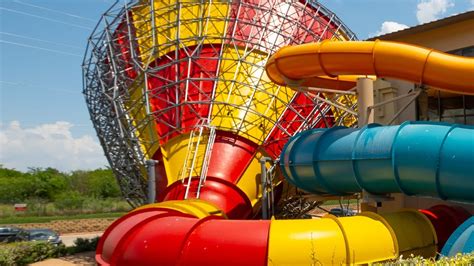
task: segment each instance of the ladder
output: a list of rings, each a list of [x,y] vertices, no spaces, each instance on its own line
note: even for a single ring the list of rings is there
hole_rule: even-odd
[[[197,163],[200,158],[198,158],[200,145],[204,135],[205,131],[209,132],[205,150],[204,157],[202,163],[201,171],[199,181],[196,193],[196,198],[199,198],[200,196],[201,187],[204,186],[206,179],[213,147],[216,135],[215,127],[210,126],[208,119],[202,118],[191,132],[188,143],[187,148],[185,160],[183,162],[183,166],[180,173],[180,178],[182,182],[186,188],[184,199],[188,199],[190,192],[193,174]]]

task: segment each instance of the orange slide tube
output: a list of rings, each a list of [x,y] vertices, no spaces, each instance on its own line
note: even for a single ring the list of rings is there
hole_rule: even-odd
[[[328,41],[284,47],[271,56],[267,63],[266,70],[269,77],[272,81],[280,85],[328,88],[340,90],[347,90],[355,86],[356,77],[346,75],[375,75],[379,77],[387,77],[399,79],[436,87],[442,90],[458,93],[474,95],[474,58],[470,58],[448,54],[438,51],[413,45],[395,42],[381,41],[350,41],[344,42]]]

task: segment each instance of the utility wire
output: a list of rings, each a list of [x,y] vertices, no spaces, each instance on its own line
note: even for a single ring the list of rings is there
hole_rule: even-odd
[[[83,47],[76,46],[63,43],[55,42],[41,39],[30,37],[28,36],[15,34],[6,32],[0,31],[0,34],[8,35],[9,36],[21,38],[31,40],[38,41],[51,44],[64,46],[67,47],[78,49],[83,49]]]
[[[1,10],[3,10],[11,12],[28,16],[46,20],[53,22],[71,26],[74,27],[81,28],[89,30],[92,30],[92,28],[79,25],[65,22],[58,20],[45,17],[37,15],[12,9],[3,7],[0,7]]]
[[[94,22],[96,22],[96,20],[95,20],[77,15],[58,10],[53,9],[27,3],[18,0],[14,0],[15,3],[40,9],[61,14],[75,18],[89,21]]]
[[[2,40],[0,38],[0,43],[4,43],[19,46],[29,48],[37,49],[51,52],[60,54],[74,56],[78,57],[82,57],[82,55],[76,54],[71,53],[58,50],[50,49],[37,46],[30,45],[21,43],[13,42]]]
[[[8,85],[11,86],[23,88],[28,87],[34,88],[38,90],[46,90],[56,92],[63,92],[71,94],[79,94],[82,92],[79,90],[61,89],[57,88],[53,88],[39,87],[36,85],[31,84],[29,83],[19,82],[15,82],[0,80],[0,83],[3,83]]]

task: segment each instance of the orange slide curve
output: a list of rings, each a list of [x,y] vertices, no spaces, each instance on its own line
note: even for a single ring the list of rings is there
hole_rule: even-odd
[[[281,49],[268,60],[266,68],[269,78],[274,82],[280,85],[286,85],[294,87],[317,87],[341,90],[347,90],[354,87],[357,76],[364,75],[375,75],[379,77],[387,77],[405,80],[438,88],[442,90],[458,93],[474,95],[474,58],[470,58],[447,54],[439,51],[408,44],[384,41],[351,41],[345,42],[327,41],[312,43],[285,47]]]

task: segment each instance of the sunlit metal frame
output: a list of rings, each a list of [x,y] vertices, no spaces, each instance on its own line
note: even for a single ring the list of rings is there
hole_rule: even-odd
[[[157,92],[148,90],[144,81],[143,98],[131,101],[129,88],[134,81],[127,75],[127,65],[116,44],[115,32],[121,23],[126,22],[133,70],[141,74],[144,79],[149,75],[155,75],[156,71],[177,63],[181,60],[195,60],[199,55],[199,50],[202,45],[203,36],[196,35],[197,46],[187,52],[188,56],[184,59],[179,59],[176,51],[175,57],[168,55],[170,63],[159,67],[143,66],[139,57],[135,52],[135,44],[130,13],[131,8],[140,5],[150,5],[150,12],[154,12],[152,1],[143,1],[133,0],[122,5],[116,2],[102,17],[90,37],[83,63],[83,91],[93,124],[110,165],[116,176],[124,196],[133,207],[144,204],[147,199],[147,179],[145,167],[147,156],[143,150],[138,137],[140,130],[145,130],[148,124],[158,120],[167,110],[151,111],[149,98]],[[324,32],[331,31],[335,38],[350,40],[356,39],[355,35],[342,23],[338,17],[316,1],[273,1],[273,6],[252,4],[245,1],[218,1],[236,5],[240,8],[251,7],[259,12],[271,14],[263,17],[277,16],[283,22],[278,25],[273,25],[269,22],[260,21],[261,38],[269,31],[279,35],[280,42],[275,41],[271,47],[261,47],[259,42],[245,44],[246,54],[255,49],[265,49],[269,56],[281,47],[290,44],[298,44],[309,36],[312,41],[321,41],[321,36],[310,31],[303,25],[297,25],[297,28],[305,27],[305,37],[296,40],[282,30],[284,23],[300,23],[291,19],[291,9],[303,12],[324,14],[329,19],[329,23],[314,15],[312,23],[320,23],[324,28]],[[328,125],[325,117],[332,108],[334,113],[338,113],[336,124],[341,124],[345,117],[354,115],[346,110],[339,110],[340,105],[331,105],[331,101],[336,102],[339,97],[347,97],[347,95],[334,95],[324,104],[322,100],[327,98],[320,92],[315,92],[310,96],[313,100],[313,115],[299,117],[303,122],[297,132],[289,132],[272,118],[256,112],[248,105],[240,106],[225,102],[219,102],[220,106],[244,109],[245,114],[256,114],[278,127],[289,137],[302,130],[312,128],[322,120]],[[175,51],[183,48],[179,35],[165,43],[156,43],[154,24],[152,20],[153,29],[148,37],[154,41],[148,55],[151,59],[162,47],[175,46]],[[210,110],[217,103],[214,89],[211,95],[199,102],[184,101],[169,103],[170,108],[178,108],[184,105],[199,104],[209,104]],[[188,86],[199,86],[199,82],[204,80],[186,78],[175,81],[166,86],[154,90],[177,90],[182,83],[186,83],[186,95]],[[257,81],[245,85],[254,89],[254,93],[258,91],[263,92],[259,85],[264,71],[257,73],[248,73]],[[134,121],[131,112],[141,108],[146,109],[146,118],[141,121]],[[193,130],[181,128],[180,121],[167,126],[174,128],[168,134]],[[231,130],[239,134],[245,120],[239,118],[240,126]],[[178,1],[175,8],[179,10],[186,4],[198,4],[193,2],[184,3]],[[234,40],[235,29],[227,42],[237,46]],[[230,18],[227,14],[226,23],[243,19]],[[284,101],[267,92],[273,101]],[[170,25],[180,25],[179,15],[177,21],[169,21]],[[282,11],[281,3],[293,6]],[[252,26],[255,21],[239,21]],[[349,110],[354,110],[355,106],[345,106]],[[264,66],[256,65],[255,68],[262,70]],[[329,24],[338,26],[334,30]],[[218,59],[218,65],[222,57],[222,53]],[[237,60],[245,61],[245,56]],[[215,75],[215,80],[219,80],[219,75]],[[202,119],[208,119],[212,117],[198,117]],[[287,104],[285,108],[294,108]]]

